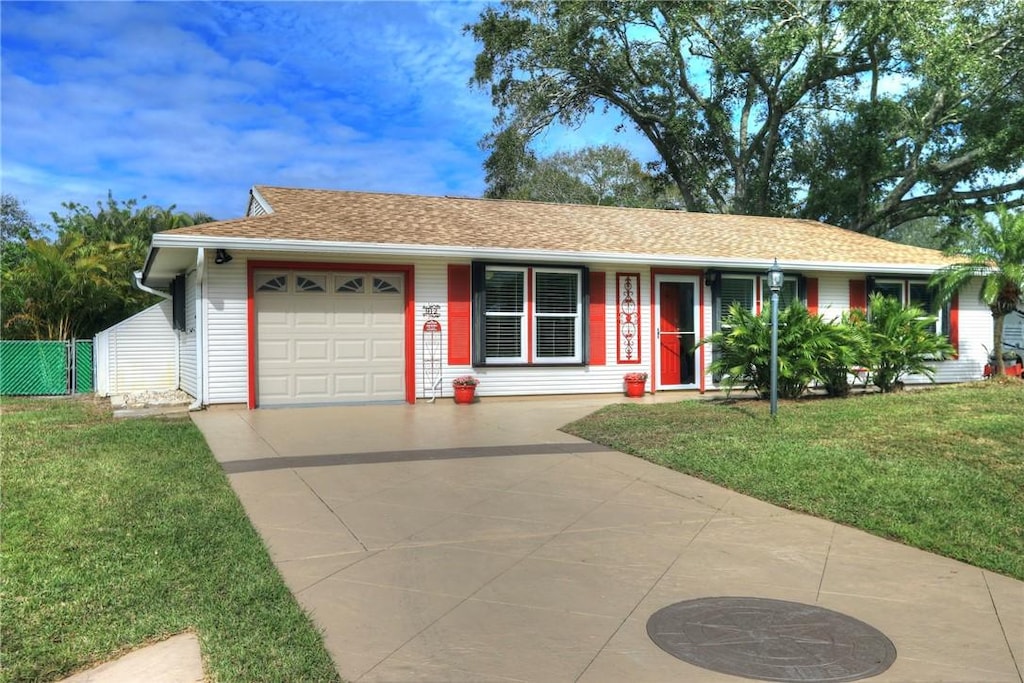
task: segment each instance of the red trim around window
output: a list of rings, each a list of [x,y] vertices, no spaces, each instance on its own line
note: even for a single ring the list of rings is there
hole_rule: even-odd
[[[867,312],[867,301],[866,280],[849,280],[849,306],[850,310],[858,310],[862,312]]]
[[[472,321],[471,290],[472,270],[469,264],[448,264],[448,365],[471,365],[471,335]]]
[[[817,315],[819,304],[819,282],[817,278],[812,278],[808,277],[805,281],[806,285],[806,300],[808,312],[812,315]]]
[[[351,263],[331,263],[296,261],[263,261],[249,260],[247,264],[247,309],[248,405],[249,409],[257,408],[256,375],[256,324],[253,275],[256,269],[277,269],[339,272],[397,272],[404,274],[405,358],[405,387],[406,403],[415,404],[415,315],[414,266],[397,264]]]
[[[950,300],[949,311],[950,320],[949,321],[949,340],[954,349],[953,359],[957,359],[959,355],[959,293],[954,293]]]
[[[683,275],[697,277],[698,303],[698,342],[705,337],[705,316],[704,283],[705,271],[694,269],[668,268],[652,268],[650,274],[650,283],[648,305],[650,311],[651,327],[651,368],[652,374],[651,393],[656,393],[657,384],[653,379],[653,372],[657,364],[658,343],[657,332],[657,325],[659,324],[654,315],[656,291],[655,287],[657,275]],[[699,376],[698,391],[702,393],[705,391],[705,355],[702,348],[699,354],[700,369]]]
[[[606,274],[602,272],[591,272],[589,274],[589,307],[588,311],[589,323],[589,365],[606,365]]]

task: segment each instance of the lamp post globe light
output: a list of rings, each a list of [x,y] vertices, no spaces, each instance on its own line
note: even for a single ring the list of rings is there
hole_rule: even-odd
[[[770,371],[770,413],[773,418],[777,415],[778,401],[778,315],[779,293],[783,285],[784,274],[778,263],[776,258],[768,272],[768,285],[771,292],[771,348]]]

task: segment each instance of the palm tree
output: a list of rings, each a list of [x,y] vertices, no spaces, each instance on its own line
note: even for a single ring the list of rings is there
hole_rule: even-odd
[[[89,244],[82,235],[65,233],[52,243],[44,239],[26,241],[26,252],[21,264],[3,274],[5,305],[3,313],[3,330],[15,338],[62,340],[94,334],[99,329],[99,316],[116,302],[119,283],[111,279],[112,265],[123,259],[124,246],[107,243]]]
[[[1002,346],[1005,317],[1016,310],[1024,300],[1024,212],[1011,213],[1004,205],[995,209],[997,221],[989,221],[981,214],[974,214],[972,229],[962,233],[954,245],[945,253],[959,260],[935,272],[929,283],[937,290],[939,300],[946,302],[974,278],[982,278],[980,300],[990,308],[993,319],[993,346],[996,362],[996,374],[1005,374]]]

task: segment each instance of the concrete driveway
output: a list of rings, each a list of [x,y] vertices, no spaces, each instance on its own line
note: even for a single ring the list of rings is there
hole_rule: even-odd
[[[741,679],[689,665],[659,649],[648,637],[645,624],[653,612],[677,601],[710,596],[770,597],[821,606],[855,617],[882,631],[897,646],[897,660],[877,681],[1021,681],[1024,658],[1024,583],[807,516],[796,514],[563,434],[557,428],[613,399],[486,401],[466,407],[450,404],[266,410],[213,410],[193,415],[289,586],[318,625],[341,674],[350,681],[733,681]]]

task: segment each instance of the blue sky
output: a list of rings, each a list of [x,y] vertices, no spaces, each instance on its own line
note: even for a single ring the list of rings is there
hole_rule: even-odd
[[[489,130],[493,113],[487,93],[468,87],[477,47],[461,28],[479,17],[485,2],[153,3],[103,2],[39,3],[0,2],[2,77],[2,190],[17,196],[38,221],[45,222],[64,200],[95,205],[111,189],[117,199],[148,197],[145,202],[227,218],[243,215],[249,186],[256,184],[427,194],[479,196],[485,187],[478,139]],[[626,144],[644,161],[652,157],[648,145],[634,134],[614,134],[614,121],[597,119],[576,130],[554,129],[537,141],[540,154],[612,142]]]

